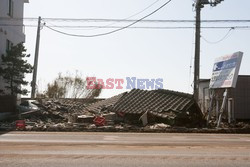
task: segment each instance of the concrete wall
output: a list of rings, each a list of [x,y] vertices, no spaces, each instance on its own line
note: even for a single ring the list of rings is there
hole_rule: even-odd
[[[5,53],[6,49],[6,39],[10,40],[14,45],[19,43],[21,42],[25,42],[25,38],[23,24],[23,20],[19,18],[23,18],[23,14],[24,4],[23,0],[12,0],[13,2],[13,16],[9,16],[8,13],[8,1],[10,0],[1,0],[0,3],[0,18],[1,16],[0,23],[0,30],[1,28],[0,36],[1,34],[0,43],[1,41],[0,49],[1,53]],[[6,26],[7,24],[13,26]],[[15,26],[18,25],[20,26]]]
[[[10,96],[9,95],[5,96],[0,96],[0,113],[14,113],[16,110],[15,111],[16,107],[16,98],[14,96]]]

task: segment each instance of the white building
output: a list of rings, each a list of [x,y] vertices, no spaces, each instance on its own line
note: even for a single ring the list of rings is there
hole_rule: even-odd
[[[24,4],[29,2],[29,0],[0,0],[0,64],[1,62],[1,55],[6,53],[6,50],[10,48],[11,45],[15,45],[21,42],[25,42],[25,38],[23,22]],[[5,90],[4,87],[4,82],[2,78],[0,78],[0,89]]]

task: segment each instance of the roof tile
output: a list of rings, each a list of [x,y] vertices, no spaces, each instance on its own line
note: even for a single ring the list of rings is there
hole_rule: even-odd
[[[142,114],[147,111],[155,115],[157,115],[163,117],[163,116],[171,111],[185,111],[187,110],[195,103],[193,98],[192,95],[184,93],[167,90],[159,89],[161,90],[147,90],[133,89],[128,93],[118,100],[114,105],[109,108],[109,110],[116,112],[117,111],[126,113],[141,114]]]

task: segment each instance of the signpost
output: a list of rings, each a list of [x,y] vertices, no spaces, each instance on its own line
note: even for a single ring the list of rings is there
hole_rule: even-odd
[[[209,87],[210,89],[223,88],[235,88],[237,80],[239,70],[242,58],[243,53],[241,52],[236,52],[234,54],[217,58],[215,61],[214,68],[213,66],[212,78],[211,78]]]
[[[217,123],[217,127],[219,127],[221,121],[221,117],[225,107],[226,101],[228,94],[228,88],[235,88],[237,80],[241,62],[243,54],[243,52],[236,52],[235,54],[220,57],[216,59],[213,68],[212,76],[210,82],[209,87],[213,92],[214,90],[215,89],[222,88],[226,89],[223,95],[224,96],[222,104],[219,115],[219,118]],[[212,104],[214,95],[214,91],[211,99],[209,111],[207,120],[209,121],[212,109]]]

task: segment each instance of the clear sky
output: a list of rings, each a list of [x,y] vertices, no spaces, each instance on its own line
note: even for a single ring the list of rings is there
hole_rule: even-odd
[[[159,78],[163,78],[164,82],[164,88],[167,89],[185,92],[192,93],[193,71],[193,67],[190,73],[190,65],[193,66],[194,48],[194,29],[127,29],[105,36],[90,38],[81,38],[66,36],[52,31],[45,27],[41,30],[41,34],[38,73],[38,85],[41,91],[45,88],[47,83],[52,81],[60,72],[64,73],[69,72],[73,73],[77,70],[85,76],[93,76],[104,79],[111,78],[117,78],[126,79],[126,77],[149,78],[147,79]],[[130,19],[138,19],[153,11],[168,0],[126,0],[43,0],[39,1],[35,0],[30,0],[30,3],[25,4],[25,10],[24,17],[61,18],[90,18],[123,19],[135,14],[146,8],[151,4],[157,2],[146,10]],[[240,75],[250,75],[250,49],[249,45],[250,41],[250,29],[236,29],[231,31],[227,38],[216,44],[210,44],[201,39],[201,59],[200,78],[210,78],[213,64],[215,58],[221,56],[239,51],[244,52],[243,58],[240,70]],[[206,6],[202,9],[202,20],[212,19],[217,20],[221,19],[228,20],[234,19],[235,20],[250,19],[250,0],[226,0],[214,7]],[[173,0],[169,4],[156,13],[146,19],[187,20],[192,20],[195,16],[192,6],[193,0]],[[33,65],[36,35],[36,28],[32,27],[26,27],[25,31],[26,35],[26,43],[27,53],[31,54],[30,61]],[[230,29],[202,29],[202,37],[209,41],[219,41]],[[65,32],[88,35],[110,31],[109,29],[73,30],[69,29],[58,29]],[[244,23],[240,24],[236,23],[202,23],[202,26],[233,26],[246,25],[250,26],[250,23]],[[112,90],[104,90],[101,97],[109,97],[127,90],[125,88],[121,90],[114,89]],[[194,23],[168,23],[163,26],[194,26]],[[63,23],[49,23],[48,21],[47,25],[58,24],[65,24]],[[26,79],[31,80],[31,75],[27,75]],[[138,24],[148,26],[153,24]],[[24,24],[31,24],[27,20]],[[66,23],[69,25],[74,23]]]

